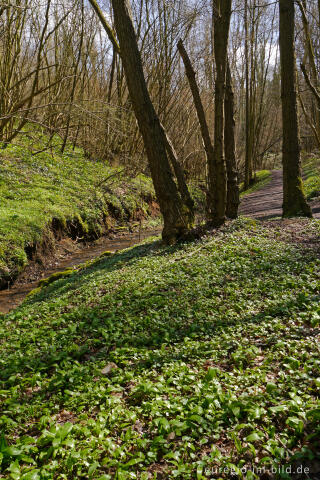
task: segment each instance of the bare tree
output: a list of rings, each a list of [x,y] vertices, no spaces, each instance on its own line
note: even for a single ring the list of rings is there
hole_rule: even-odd
[[[225,105],[224,145],[227,172],[227,193],[226,214],[228,218],[237,218],[238,214],[238,208],[240,203],[238,173],[236,157],[235,142],[235,130],[234,107],[234,95],[229,61],[227,63],[226,82]]]
[[[204,146],[206,154],[209,174],[209,182],[208,203],[207,208],[211,218],[215,208],[214,198],[215,182],[214,159],[214,151],[205,112],[196,79],[196,75],[190,59],[181,39],[178,41],[178,49],[184,64],[191,91],[199,122]]]
[[[132,21],[129,2],[125,0],[112,0],[115,24],[121,51],[121,56],[125,72],[129,92],[133,107],[144,142],[149,162],[150,169],[155,189],[164,221],[163,240],[167,243],[172,243],[188,231],[193,223],[193,212],[183,201],[174,182],[166,151],[166,140],[164,131],[151,101],[144,76],[141,58]]]
[[[280,39],[281,77],[282,110],[283,118],[283,188],[284,192],[283,203],[283,217],[300,216],[312,217],[311,209],[307,203],[303,190],[301,164],[299,132],[297,105],[297,92],[296,69],[294,40],[295,22],[295,8],[293,0],[279,0],[280,18]]]
[[[224,223],[226,214],[227,194],[227,178],[225,160],[225,145],[224,141],[225,123],[225,100],[226,84],[227,62],[227,56],[229,33],[231,14],[232,0],[215,0],[214,5],[216,13],[214,23],[214,50],[216,70],[215,91],[215,124],[214,147],[214,171],[215,179],[214,200],[214,210],[213,221],[215,225],[220,225]]]

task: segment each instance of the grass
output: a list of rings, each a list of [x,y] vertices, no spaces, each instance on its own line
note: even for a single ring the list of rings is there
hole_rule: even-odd
[[[182,479],[230,478],[231,472],[236,472],[233,478],[260,479],[260,471],[283,468],[276,478],[294,478],[283,471],[286,465],[308,467],[319,456],[320,380],[319,335],[320,313],[319,303],[320,295],[319,258],[312,250],[290,243],[280,229],[249,220],[241,219],[230,223],[216,234],[197,242],[164,248],[154,239],[110,257],[101,258],[67,278],[62,278],[41,289],[16,310],[0,319],[0,423],[3,434],[0,444],[2,476],[13,480],[74,479]],[[320,221],[297,221],[307,242],[320,234]]]
[[[115,223],[122,223],[134,219],[138,212],[146,216],[151,213],[150,204],[154,197],[151,179],[142,174],[131,180],[117,168],[112,167],[105,162],[91,161],[85,158],[81,150],[77,149],[74,151],[69,147],[62,156],[54,142],[52,151],[48,150],[33,156],[29,138],[27,135],[21,145],[10,145],[5,149],[0,151],[0,278],[7,280],[16,277],[28,262],[27,253],[36,244],[46,241],[53,241],[51,227],[53,219],[60,228],[75,236],[93,238],[99,236],[103,230],[109,228]],[[46,142],[46,136],[41,135],[36,143],[32,144],[33,151],[42,149]]]
[[[320,162],[319,157],[311,156],[304,161],[303,164],[304,176],[305,174],[304,186],[305,190],[308,200],[311,200],[317,197],[320,197]]]
[[[240,194],[241,198],[242,198],[254,192],[259,190],[269,184],[271,180],[271,171],[267,170],[261,170],[256,172],[255,176],[255,180],[254,182],[248,189],[244,190],[244,183],[240,183]]]

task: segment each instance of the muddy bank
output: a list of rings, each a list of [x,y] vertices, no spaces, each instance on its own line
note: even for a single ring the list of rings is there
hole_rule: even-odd
[[[60,242],[64,239],[69,239],[75,243],[92,242],[102,237],[112,235],[119,231],[143,229],[149,220],[155,220],[160,218],[160,213],[159,206],[151,196],[144,197],[144,209],[137,204],[129,210],[120,199],[119,202],[123,207],[123,211],[118,210],[109,203],[106,202],[108,213],[104,212],[92,218],[88,219],[83,212],[83,219],[80,214],[76,214],[71,218],[53,218],[37,232],[36,240],[31,240],[22,233],[20,237],[23,241],[24,245],[20,244],[20,241],[14,240],[10,246],[6,245],[2,248],[0,262],[0,290],[8,288],[8,286],[16,282],[21,275],[28,267],[32,263],[36,262],[41,264],[43,259],[45,264],[55,254]],[[30,226],[25,225],[26,229],[30,228]]]
[[[103,237],[96,241],[86,244],[76,243],[68,238],[63,239],[58,243],[54,252],[48,256],[44,263],[40,263],[35,260],[31,262],[13,285],[4,290],[0,291],[0,313],[4,314],[19,306],[25,298],[27,294],[38,286],[39,280],[46,278],[56,273],[62,272],[68,269],[75,268],[81,264],[93,259],[97,257],[107,250],[113,252],[124,249],[137,244],[145,238],[151,236],[160,234],[161,228],[151,230],[143,230],[139,232],[132,233],[124,232],[116,234],[112,237]]]

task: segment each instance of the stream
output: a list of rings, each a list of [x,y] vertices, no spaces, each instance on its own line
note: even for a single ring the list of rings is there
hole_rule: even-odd
[[[46,278],[55,273],[62,272],[70,268],[75,267],[97,257],[107,250],[113,252],[125,249],[131,246],[138,244],[145,238],[160,234],[160,229],[151,231],[146,230],[139,233],[125,234],[121,237],[111,238],[103,237],[93,244],[81,245],[75,252],[71,253],[43,271],[42,278]],[[18,307],[23,301],[29,292],[38,287],[39,278],[34,281],[18,282],[7,289],[0,291],[0,313],[5,314]]]

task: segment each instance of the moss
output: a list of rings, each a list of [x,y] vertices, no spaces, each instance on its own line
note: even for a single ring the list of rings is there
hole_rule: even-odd
[[[307,196],[307,200],[311,200],[320,196],[320,158],[315,156],[314,156],[307,159],[303,162],[304,182],[305,191]]]
[[[108,251],[103,252],[100,256],[100,258],[109,257],[115,254],[113,253],[115,252]]]
[[[47,286],[52,283],[58,280],[63,279],[69,277],[75,273],[76,271],[77,270],[69,269],[62,272],[58,272],[53,274],[47,278],[43,279],[39,281],[38,287],[43,288],[41,287]]]
[[[268,170],[263,170],[256,172],[255,176],[254,181],[246,191],[244,188],[244,183],[240,183],[240,196],[243,197],[250,194],[255,192],[255,191],[259,190],[269,184],[271,181],[272,176],[270,171]]]
[[[38,287],[34,289],[29,292],[26,296],[26,298],[29,298],[34,296],[41,292],[42,287],[41,289],[41,287]]]
[[[126,226],[117,226],[115,229],[115,231],[119,231],[119,232],[123,231],[127,231],[128,229],[128,227]]]
[[[312,217],[312,212],[310,207],[307,202],[302,178],[298,177],[298,182],[295,186],[295,193],[294,200],[292,196],[284,199],[283,210],[283,217],[288,218],[300,216],[305,217]]]
[[[61,141],[57,135],[52,140],[52,154],[45,149],[49,140],[42,131],[28,125],[24,128],[29,134],[19,139],[19,145],[9,144],[6,149],[0,151],[0,265],[8,269],[8,279],[13,280],[23,270],[31,256],[26,254],[30,245],[40,247],[44,237],[51,229],[53,237],[52,248],[56,239],[66,235],[76,240],[95,240],[116,223],[123,223],[134,217],[136,209],[146,211],[150,203],[156,201],[151,179],[142,175],[133,179],[127,177],[116,167],[112,167],[106,162],[88,160],[80,149],[73,150],[72,145],[67,145],[65,154],[61,155],[59,148]],[[113,176],[112,184],[101,183],[101,179]],[[0,283],[6,280],[4,273],[0,271]],[[33,150],[41,150],[45,150],[34,157]]]

